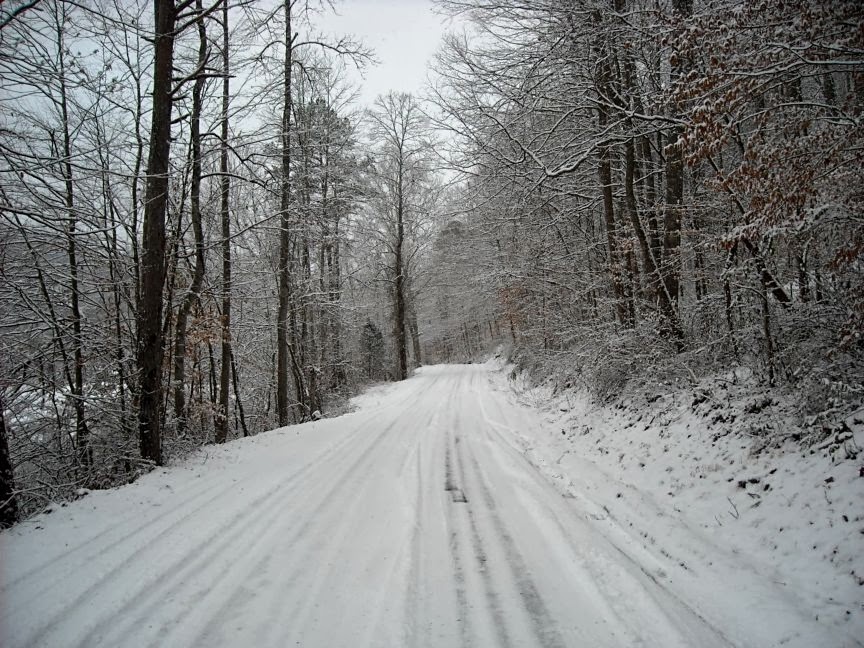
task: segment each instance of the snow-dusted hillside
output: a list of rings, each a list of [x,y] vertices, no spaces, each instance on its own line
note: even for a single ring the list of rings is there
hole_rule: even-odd
[[[821,623],[848,631],[851,637],[864,637],[864,468],[861,461],[864,444],[864,410],[854,414],[818,443],[810,443],[792,415],[794,404],[774,390],[754,389],[752,382],[732,376],[703,381],[696,389],[644,390],[639,395],[602,405],[579,389],[554,390],[550,385],[532,386],[523,374],[513,372],[498,381],[499,389],[513,392],[524,404],[541,408],[544,434],[519,434],[520,446],[529,458],[562,492],[596,507],[596,517],[611,531],[636,540],[648,553],[664,557],[663,575],[680,586],[694,587],[719,607],[735,608],[747,600],[756,630],[780,643],[785,638],[780,615],[765,601],[765,585],[787,597],[801,614]],[[738,582],[737,594],[720,596],[721,581]]]

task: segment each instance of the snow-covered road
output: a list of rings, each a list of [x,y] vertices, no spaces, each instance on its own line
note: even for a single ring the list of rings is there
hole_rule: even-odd
[[[354,414],[275,431],[205,451],[178,467],[153,472],[127,488],[95,493],[0,535],[0,644],[9,648],[21,646],[304,646],[308,648],[499,646],[749,646],[747,627],[726,628],[708,620],[704,600],[697,605],[663,579],[663,567],[614,540],[581,498],[563,493],[524,458],[517,436],[538,425],[535,415],[494,384],[488,365],[426,367],[410,380],[375,391]]]

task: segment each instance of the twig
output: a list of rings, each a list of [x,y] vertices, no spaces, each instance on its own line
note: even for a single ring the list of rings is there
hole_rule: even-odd
[[[732,518],[733,516],[736,520],[739,519],[740,515],[736,506],[729,496],[727,496],[727,499],[732,507],[733,511],[731,512]]]

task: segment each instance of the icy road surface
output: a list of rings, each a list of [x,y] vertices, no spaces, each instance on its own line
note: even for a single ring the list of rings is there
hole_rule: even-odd
[[[675,589],[670,573],[678,567],[621,530],[602,523],[587,499],[562,492],[525,459],[518,436],[539,433],[536,413],[514,403],[487,365],[428,367],[406,382],[373,391],[357,412],[341,417],[283,429],[202,452],[180,466],[151,473],[129,487],[94,493],[0,535],[0,643],[7,648],[23,646],[286,647],[577,647],[778,645],[844,645],[770,587],[753,600],[733,582],[723,583],[723,567],[705,568],[697,595]],[[712,606],[712,596],[730,601]]]

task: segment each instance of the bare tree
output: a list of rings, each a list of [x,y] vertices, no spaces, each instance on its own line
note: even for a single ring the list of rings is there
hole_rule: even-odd
[[[408,377],[406,331],[407,289],[406,222],[417,217],[417,200],[428,177],[429,135],[426,120],[417,102],[412,95],[403,93],[390,93],[377,99],[374,108],[369,114],[371,123],[370,137],[378,144],[375,173],[377,198],[376,208],[382,211],[389,233],[388,247],[391,255],[390,277],[393,303],[392,328],[396,359],[395,374],[399,381]]]
[[[230,64],[229,19],[228,2],[224,0],[221,14],[222,32],[222,88],[220,126],[220,214],[223,264],[222,268],[221,359],[220,363],[219,406],[215,427],[215,437],[217,442],[223,442],[227,439],[229,426],[229,384],[232,374],[235,382],[235,395],[241,408],[241,417],[245,431],[245,418],[242,413],[242,406],[236,386],[236,371],[232,371],[234,365],[231,342],[231,295],[232,291],[230,187],[231,182],[229,174],[229,121],[230,95]]]
[[[154,50],[153,99],[144,211],[141,269],[141,296],[137,318],[138,340],[137,358],[139,402],[138,416],[141,457],[158,465],[163,464],[161,412],[162,394],[162,362],[164,354],[163,307],[163,294],[166,272],[166,240],[165,219],[168,202],[173,89],[174,46],[179,12],[190,5],[190,0],[178,6],[173,0],[154,0]]]
[[[185,396],[186,385],[185,375],[187,322],[190,312],[200,301],[205,269],[204,238],[201,209],[202,153],[201,140],[201,127],[204,87],[206,79],[203,73],[208,63],[208,41],[201,0],[196,0],[196,10],[199,15],[196,21],[198,36],[197,68],[200,72],[194,82],[192,92],[192,105],[190,117],[190,159],[191,170],[190,193],[190,216],[194,240],[194,268],[190,284],[182,300],[175,319],[174,356],[174,413],[176,418],[178,434],[184,434],[186,427],[187,410]]]
[[[279,425],[288,425],[291,407],[289,396],[289,370],[293,381],[302,418],[312,415],[310,392],[303,370],[296,336],[292,336],[292,248],[303,243],[291,237],[298,217],[295,213],[294,198],[299,189],[292,184],[293,165],[291,152],[294,139],[294,64],[303,65],[295,53],[303,49],[322,49],[348,59],[359,66],[369,59],[369,52],[346,37],[334,43],[316,39],[301,40],[296,30],[298,18],[308,21],[310,5],[303,6],[300,16],[295,15],[295,5],[301,5],[297,0],[284,0],[281,7],[283,28],[281,43],[283,54],[281,70],[280,174],[279,183],[279,239],[276,371],[276,407]],[[269,18],[277,17],[274,12]]]

